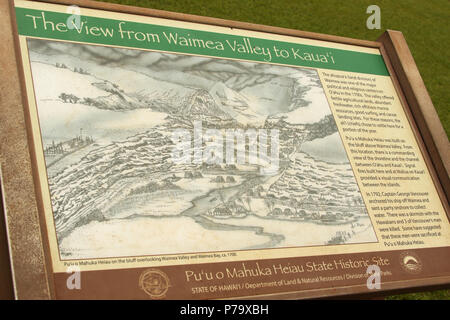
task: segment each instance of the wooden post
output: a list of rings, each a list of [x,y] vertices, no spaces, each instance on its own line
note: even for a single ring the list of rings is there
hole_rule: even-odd
[[[437,173],[448,202],[450,199],[450,146],[448,138],[444,129],[440,121],[430,97],[404,37],[400,31],[388,30],[377,40],[383,44],[398,79],[403,92],[426,147],[434,167]]]

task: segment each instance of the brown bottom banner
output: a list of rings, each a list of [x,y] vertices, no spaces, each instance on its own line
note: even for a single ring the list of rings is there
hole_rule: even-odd
[[[439,248],[417,249],[305,257],[212,263],[203,264],[93,271],[84,271],[79,274],[78,284],[74,285],[74,273],[54,273],[56,299],[195,299],[262,298],[266,299],[281,298],[307,298],[369,292],[450,283],[450,247]]]

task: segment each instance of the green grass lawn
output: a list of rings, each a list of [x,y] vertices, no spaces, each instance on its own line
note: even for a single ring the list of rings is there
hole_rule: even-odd
[[[265,0],[228,0],[224,1],[202,0],[103,0],[103,1],[151,8],[220,18],[322,33],[369,40],[375,40],[387,29],[398,30],[402,31],[408,43],[445,130],[450,136],[450,92],[449,88],[450,80],[450,7],[450,0],[400,0],[396,1],[388,0],[367,1],[363,0],[300,0],[279,0],[273,1]],[[372,4],[377,4],[381,9],[381,30],[367,30],[366,25],[367,17],[366,8]],[[450,299],[450,290],[392,296],[387,299]]]

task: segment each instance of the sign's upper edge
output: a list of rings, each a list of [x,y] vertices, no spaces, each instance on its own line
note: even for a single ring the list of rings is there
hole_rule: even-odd
[[[290,66],[298,66],[389,76],[387,68],[381,54],[354,51],[331,47],[327,47],[268,39],[258,37],[214,32],[197,29],[188,29],[166,25],[127,21],[83,15],[74,18],[73,14],[60,12],[33,9],[16,6],[15,8],[19,35],[49,39],[142,49],[214,57],[271,63]]]

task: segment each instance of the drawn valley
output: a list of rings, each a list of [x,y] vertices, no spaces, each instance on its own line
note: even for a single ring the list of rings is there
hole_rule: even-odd
[[[221,251],[377,242],[375,235],[316,70],[231,60],[29,39],[28,45],[57,238],[62,259],[74,259]],[[260,170],[264,163],[218,163],[173,161],[172,156],[175,143],[172,138],[174,130],[180,129],[191,133],[189,143],[205,151],[208,144],[204,136],[194,134],[194,124],[224,132],[230,130],[278,132],[278,169],[267,175]],[[246,146],[248,158],[257,149]]]

